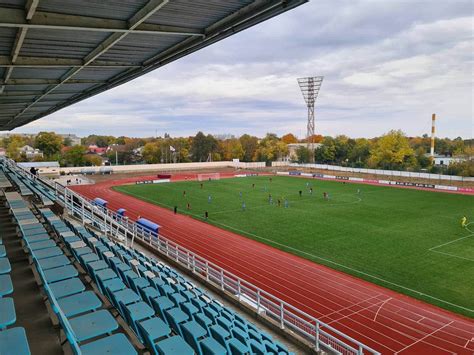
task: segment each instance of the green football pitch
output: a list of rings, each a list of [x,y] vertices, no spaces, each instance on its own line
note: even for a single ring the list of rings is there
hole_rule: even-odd
[[[261,176],[224,179],[204,182],[186,181],[162,184],[126,185],[114,187],[119,191],[166,208],[178,207],[178,212],[203,220],[205,210],[209,215],[207,222],[286,251],[437,305],[474,318],[474,233],[460,227],[460,220],[463,215],[474,219],[474,197],[454,194],[377,186],[279,176],[272,178]],[[329,200],[323,199],[323,191],[329,194]],[[191,211],[186,209],[187,203],[191,204]],[[468,226],[474,232],[474,223]],[[270,204],[269,193],[273,197]]]

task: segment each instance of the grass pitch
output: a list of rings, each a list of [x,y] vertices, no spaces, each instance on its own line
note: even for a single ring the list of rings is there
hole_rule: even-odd
[[[262,177],[236,178],[202,182],[188,181],[151,185],[127,185],[114,187],[119,191],[166,208],[178,207],[178,212],[203,220],[205,210],[210,214],[207,222],[286,251],[451,310],[474,318],[474,223],[468,226],[473,232],[460,227],[460,219],[464,214],[470,219],[474,219],[474,197],[436,192],[367,185],[279,176],[274,178]],[[329,193],[329,200],[323,199],[323,192]],[[186,209],[188,201],[191,205],[191,211]],[[272,195],[273,205],[269,201],[269,194]],[[285,198],[289,205],[285,209]]]

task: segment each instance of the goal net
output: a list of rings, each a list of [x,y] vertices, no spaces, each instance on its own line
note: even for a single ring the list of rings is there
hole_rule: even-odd
[[[198,181],[205,181],[216,180],[220,180],[220,173],[206,173],[202,174],[199,174],[197,175]]]

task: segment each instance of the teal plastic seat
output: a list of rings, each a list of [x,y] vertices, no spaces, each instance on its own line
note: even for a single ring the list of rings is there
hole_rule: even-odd
[[[32,251],[33,258],[38,259],[43,259],[52,257],[60,255],[63,255],[63,253],[61,249],[59,247],[55,246],[47,249],[43,249],[36,251]]]
[[[69,322],[76,338],[80,342],[102,335],[112,332],[118,328],[118,324],[113,316],[106,310],[99,310],[99,311],[80,316],[69,320]]]
[[[16,320],[16,315],[13,298],[7,297],[5,298],[0,298],[0,331],[10,325],[14,324]]]
[[[64,255],[59,255],[57,256],[45,259],[37,260],[38,265],[42,270],[46,270],[63,266],[72,264],[71,263],[71,261]]]
[[[156,348],[159,354],[164,355],[194,355],[194,351],[192,347],[185,342],[181,336],[174,336],[161,341],[156,344]]]
[[[162,339],[169,336],[171,334],[171,330],[167,324],[161,319],[157,317],[153,317],[153,318],[139,322],[138,327],[140,334],[144,340],[145,344],[149,349],[154,350],[158,352],[156,348],[156,343]]]
[[[30,244],[44,241],[49,240],[51,239],[49,235],[47,234],[35,234],[37,235],[25,236],[23,238],[27,244]]]
[[[102,355],[106,354],[121,355],[133,355],[138,354],[134,347],[123,333],[117,333],[81,346],[80,348],[82,355]]]
[[[37,241],[39,242],[30,243],[28,244],[28,248],[33,251],[50,248],[56,246],[56,242],[54,240],[48,239],[49,240]]]
[[[2,274],[4,275],[0,275],[0,297],[8,295],[12,293],[13,293],[13,286],[11,278],[9,274]]]
[[[60,281],[78,276],[78,272],[76,268],[72,265],[64,265],[66,266],[57,267],[59,268],[49,269],[44,271],[45,281],[49,283],[53,283],[59,281]]]
[[[70,317],[78,315],[87,312],[94,311],[98,309],[102,306],[102,302],[96,295],[93,291],[87,291],[82,293],[76,294],[66,297],[64,297],[58,300],[58,304],[66,317]]]
[[[85,290],[85,286],[79,278],[73,278],[65,280],[56,282],[48,286],[49,287],[54,296],[58,299],[82,292]]]
[[[4,257],[0,257],[0,274],[6,274],[10,272],[11,270],[11,265],[8,258]]]
[[[203,355],[226,355],[227,351],[225,347],[224,347],[218,342],[214,339],[209,337],[201,341],[200,342],[201,351]]]
[[[31,355],[24,327],[16,327],[14,328],[8,329],[0,332],[0,354],[5,355]]]

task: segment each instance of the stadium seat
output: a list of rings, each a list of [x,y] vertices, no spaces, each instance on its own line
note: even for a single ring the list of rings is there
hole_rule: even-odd
[[[29,355],[31,354],[28,343],[27,337],[24,328],[20,327],[17,327],[1,331],[0,332],[0,354],[5,355]]]
[[[156,349],[158,350],[158,354],[165,355],[174,355],[178,354],[183,355],[194,355],[194,351],[192,347],[186,343],[182,337],[177,335],[158,342],[156,345]]]
[[[7,297],[5,298],[0,298],[0,330],[4,329],[10,325],[14,324],[16,320],[16,314],[15,309],[14,302],[13,298]]]

